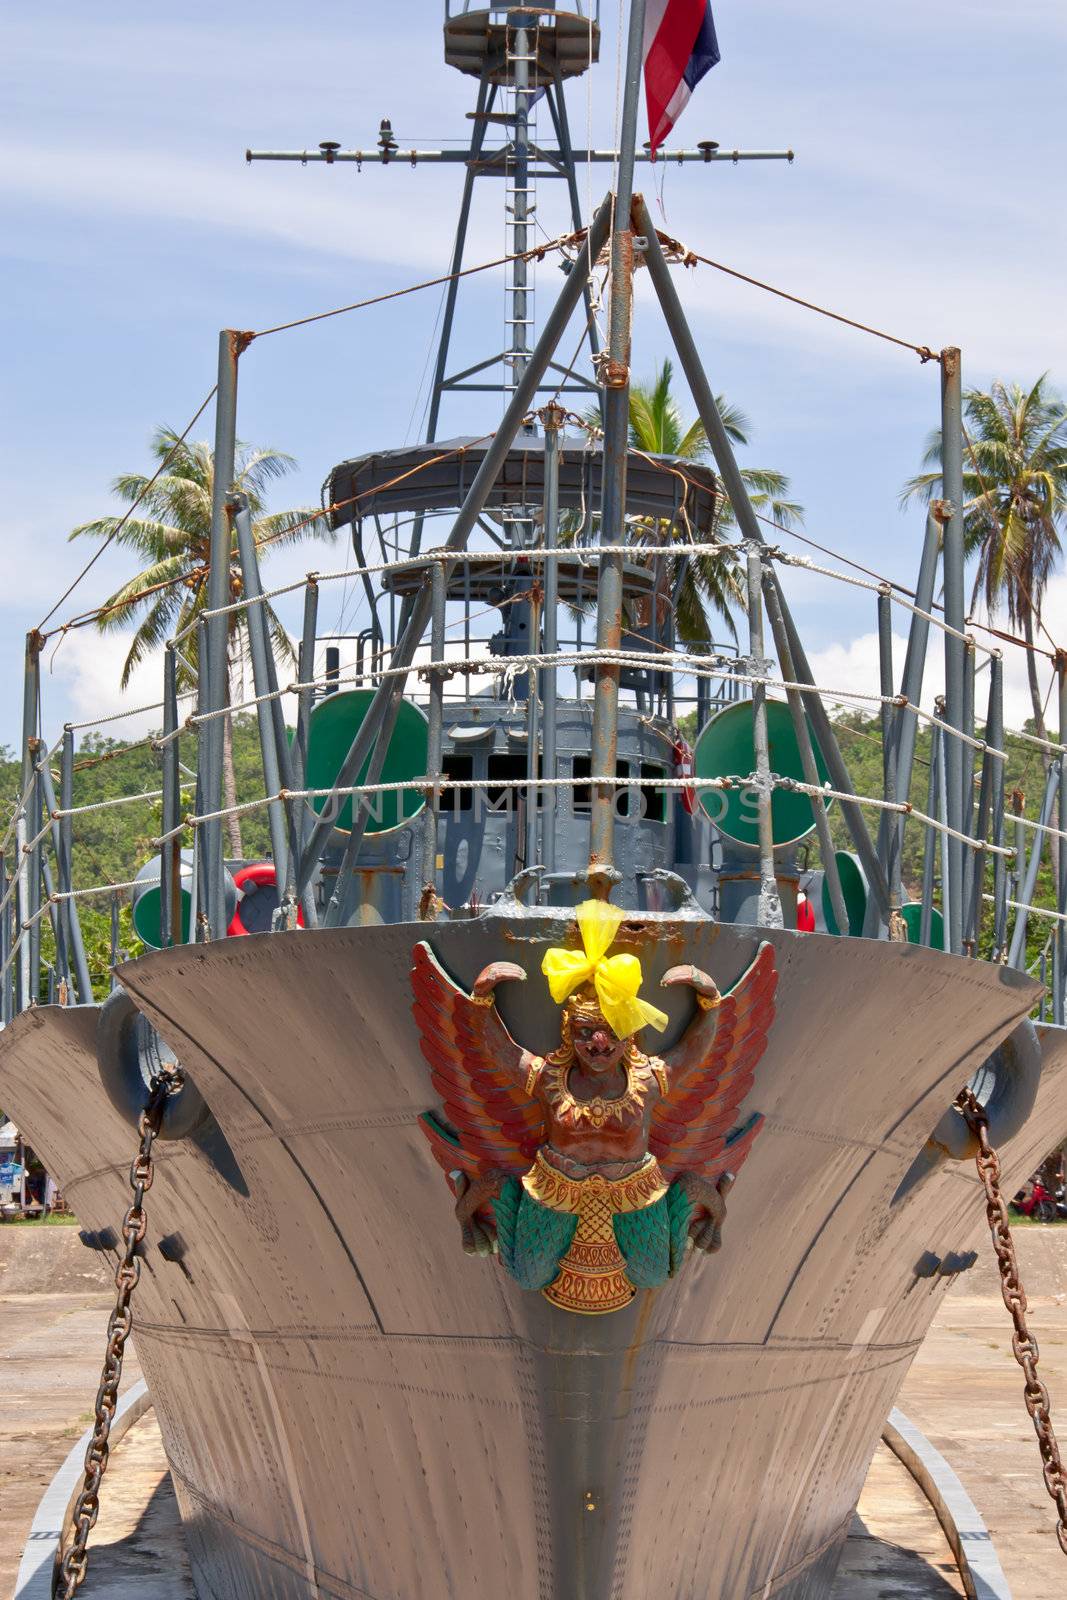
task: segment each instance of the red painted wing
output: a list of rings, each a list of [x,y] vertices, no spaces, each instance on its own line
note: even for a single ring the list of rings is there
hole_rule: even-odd
[[[649,1144],[669,1181],[682,1172],[694,1172],[715,1181],[727,1168],[735,1172],[749,1151],[763,1118],[748,1123],[728,1144],[728,1136],[739,1126],[739,1108],[752,1086],[755,1068],[766,1046],[768,1032],[775,1016],[774,999],[778,978],[772,945],[763,943],[749,968],[717,1008],[714,1038],[706,1058],[672,1073],[670,1093],[653,1110]],[[671,1053],[666,1053],[666,1065],[671,1068]]]
[[[421,942],[414,948],[412,974],[413,1012],[421,1037],[421,1048],[431,1068],[431,1080],[443,1103],[440,1116],[431,1112],[419,1119],[434,1155],[447,1175],[458,1169],[474,1180],[495,1169],[519,1175],[527,1170],[546,1133],[540,1106],[525,1094],[522,1080],[524,1052],[509,1034],[495,1007],[474,1002],[444,971],[427,943]]]

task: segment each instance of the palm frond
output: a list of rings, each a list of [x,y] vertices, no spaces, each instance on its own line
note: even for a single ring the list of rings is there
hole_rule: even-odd
[[[265,448],[255,449],[244,448],[236,463],[236,481],[244,492],[259,500],[269,485],[296,469],[297,463],[295,458],[279,451]]]
[[[124,522],[122,518],[111,516],[80,525],[71,531],[67,540],[89,536],[113,541],[117,547],[131,548],[150,560],[161,559],[180,545],[181,532],[169,525],[144,519],[130,519]]]
[[[1003,607],[1012,626],[1025,630],[1039,622],[1044,591],[1061,555],[1060,525],[1067,507],[1067,406],[1049,386],[1047,372],[1028,387],[998,379],[986,390],[968,390],[964,397],[967,439],[963,513],[965,550],[978,561],[973,593],[982,595],[991,618]],[[917,495],[928,500],[941,489],[940,472],[930,471],[908,481],[901,495],[902,504]],[[940,466],[940,436],[932,436],[926,464]]]
[[[331,528],[325,515],[315,508],[295,508],[288,511],[274,513],[261,517],[254,525],[254,535],[257,547],[265,557],[271,546],[281,548],[316,538],[329,543],[336,543],[338,535],[337,530]]]
[[[715,402],[726,433],[733,442],[744,445],[749,443],[751,431],[751,423],[746,413],[730,403],[720,394],[715,397]]]

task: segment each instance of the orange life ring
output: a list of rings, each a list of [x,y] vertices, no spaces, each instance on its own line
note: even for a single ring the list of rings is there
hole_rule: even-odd
[[[246,885],[253,884],[256,891],[268,887],[277,889],[277,879],[273,862],[267,861],[247,865],[234,874],[233,880],[238,893],[237,905],[232,919],[227,930],[227,937],[248,936],[252,931],[244,925],[241,915],[241,907]],[[298,908],[297,920],[300,927],[305,926],[302,908]]]

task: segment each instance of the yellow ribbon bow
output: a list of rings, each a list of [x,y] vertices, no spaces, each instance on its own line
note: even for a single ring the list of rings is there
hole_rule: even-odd
[[[664,1012],[638,997],[643,975],[639,959],[631,954],[622,953],[609,957],[607,953],[625,916],[623,909],[603,901],[589,900],[577,907],[576,915],[585,953],[554,947],[546,952],[542,966],[554,1001],[560,1005],[584,983],[592,979],[603,1016],[618,1038],[625,1039],[649,1024],[662,1033],[669,1019]]]

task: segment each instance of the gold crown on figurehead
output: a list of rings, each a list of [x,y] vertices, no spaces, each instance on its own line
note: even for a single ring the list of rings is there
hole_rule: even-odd
[[[563,1010],[566,1021],[571,1024],[578,1022],[589,1024],[599,1022],[609,1028],[593,984],[584,984],[563,1002]]]

